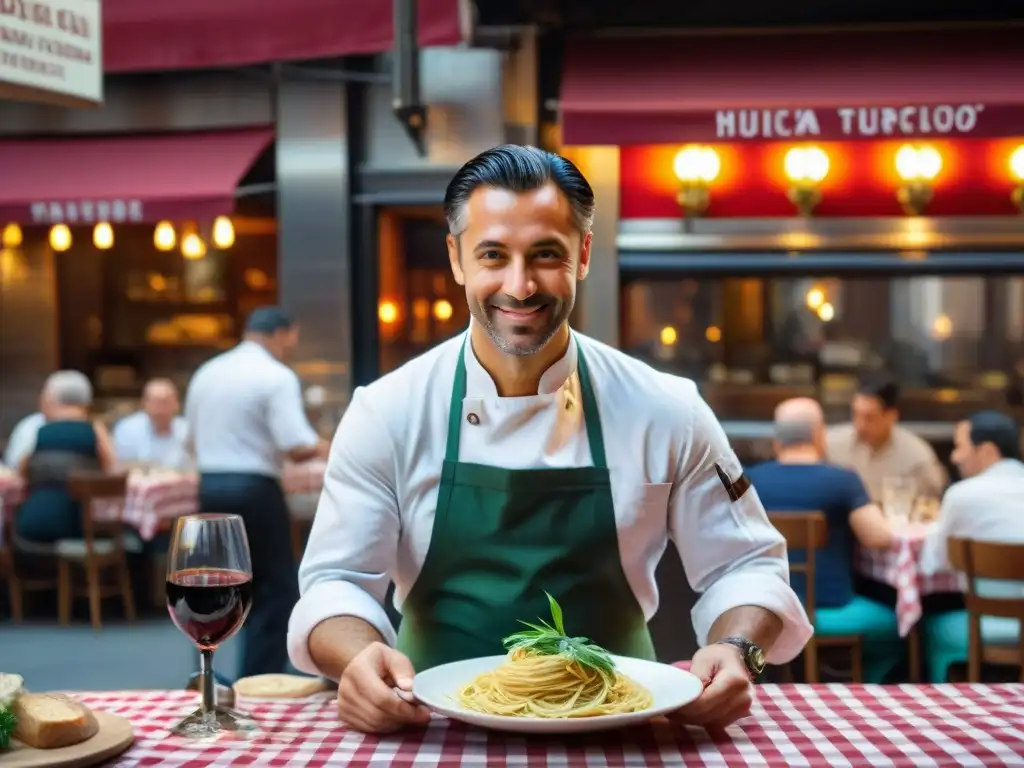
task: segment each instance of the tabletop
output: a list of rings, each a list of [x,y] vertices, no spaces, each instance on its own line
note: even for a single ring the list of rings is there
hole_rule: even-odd
[[[334,700],[328,694],[292,702],[265,702],[243,707],[260,721],[262,733],[250,742],[189,743],[169,734],[167,729],[197,706],[196,694],[185,692],[115,692],[72,694],[91,707],[124,716],[134,724],[137,740],[131,749],[110,765],[212,768],[234,764],[289,767],[338,765],[355,766],[544,766],[568,768],[683,765],[722,766],[947,766],[1024,766],[1024,684],[982,685],[891,686],[826,684],[820,685],[762,685],[752,715],[720,733],[711,733],[699,728],[674,728],[662,721],[630,729],[599,734],[553,737],[507,735],[485,731],[435,716],[427,727],[385,737],[363,735],[338,725]]]
[[[886,550],[857,547],[854,566],[857,572],[873,580],[893,587],[897,593],[896,610],[900,635],[906,636],[923,615],[921,596],[939,593],[953,593],[961,591],[960,575],[950,569],[931,574],[924,574],[919,570],[918,563],[925,538],[934,524],[914,523],[896,529],[894,544]]]

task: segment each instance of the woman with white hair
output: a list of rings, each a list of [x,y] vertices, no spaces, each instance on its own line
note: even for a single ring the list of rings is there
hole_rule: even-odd
[[[77,371],[68,370],[55,372],[47,380],[41,397],[47,422],[39,428],[33,453],[23,459],[19,468],[27,483],[27,496],[18,511],[16,525],[19,536],[26,540],[41,543],[51,543],[60,539],[82,538],[81,509],[68,492],[68,480],[71,472],[92,470],[111,471],[116,461],[111,439],[106,428],[90,419],[89,410],[92,403],[92,388],[87,376]]]

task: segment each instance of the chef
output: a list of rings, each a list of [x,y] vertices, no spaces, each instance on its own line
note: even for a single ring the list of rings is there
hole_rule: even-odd
[[[338,680],[339,716],[352,728],[381,733],[426,720],[429,713],[408,694],[414,673],[445,662],[502,653],[501,639],[528,621],[548,614],[546,590],[560,602],[570,630],[624,656],[655,658],[647,623],[660,602],[653,574],[671,538],[699,599],[692,616],[699,644],[691,669],[707,682],[703,695],[678,713],[683,722],[724,726],[749,712],[753,679],[767,662],[784,663],[796,657],[813,631],[789,582],[785,543],[770,523],[716,419],[691,381],[663,373],[568,328],[578,283],[588,275],[595,195],[572,162],[537,148],[507,145],[483,152],[460,169],[446,189],[447,245],[455,281],[464,288],[472,319],[468,330],[356,392],[332,443],[325,485],[300,571],[300,594],[289,625],[289,653],[296,668]],[[402,619],[397,636],[383,605],[391,580]]]

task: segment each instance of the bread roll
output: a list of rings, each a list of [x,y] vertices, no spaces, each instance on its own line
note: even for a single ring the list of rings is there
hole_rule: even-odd
[[[95,736],[99,729],[98,721],[88,708],[67,696],[52,694],[29,694],[20,695],[14,702],[14,711],[19,721],[13,737],[26,745],[39,749],[51,749],[71,746],[85,741]]]
[[[329,690],[327,683],[320,678],[286,674],[263,674],[240,679],[233,686],[235,692],[238,697],[254,699],[299,699]]]

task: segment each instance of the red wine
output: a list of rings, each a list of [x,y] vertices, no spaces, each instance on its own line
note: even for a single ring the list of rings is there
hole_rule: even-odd
[[[168,610],[175,625],[193,640],[203,650],[213,649],[236,633],[243,623],[251,607],[252,599],[252,577],[242,572],[224,569],[198,568],[183,570],[170,574],[166,583]]]

